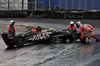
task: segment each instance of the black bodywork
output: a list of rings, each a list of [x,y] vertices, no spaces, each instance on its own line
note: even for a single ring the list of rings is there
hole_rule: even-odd
[[[25,45],[23,44],[36,43],[34,44],[41,43],[47,43],[56,41],[67,42],[65,41],[69,39],[69,41],[74,41],[78,39],[79,38],[78,35],[77,31],[71,30],[72,31],[67,30],[57,31],[48,31],[48,30],[40,32],[35,32],[37,33],[32,32],[32,30],[28,30],[20,34],[13,36],[15,37],[10,37],[9,38],[8,33],[3,32],[3,34],[1,34],[3,39],[5,43],[8,47],[12,47],[16,46],[19,47]]]

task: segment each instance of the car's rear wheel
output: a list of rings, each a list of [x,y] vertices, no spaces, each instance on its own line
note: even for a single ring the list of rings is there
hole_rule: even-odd
[[[74,41],[78,39],[78,36],[77,31],[72,31],[69,37],[70,41]]]
[[[24,45],[25,43],[25,38],[21,36],[17,36],[19,37],[15,37],[14,41],[16,45],[16,46],[20,47]]]

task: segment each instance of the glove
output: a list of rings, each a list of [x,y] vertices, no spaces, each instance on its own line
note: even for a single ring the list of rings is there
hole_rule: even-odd
[[[96,39],[96,42],[99,42],[99,39]]]
[[[90,42],[91,40],[92,39],[87,40]]]
[[[71,31],[68,29],[66,29],[66,31]]]
[[[84,37],[80,37],[81,40],[84,40]]]

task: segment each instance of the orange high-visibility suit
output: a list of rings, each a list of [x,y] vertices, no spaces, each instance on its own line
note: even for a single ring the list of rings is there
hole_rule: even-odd
[[[15,32],[15,27],[13,26],[8,26],[7,29],[8,32]]]
[[[81,38],[83,40],[85,39],[83,38],[85,33],[87,32],[91,32],[91,35],[91,36],[87,37],[89,38],[87,39],[91,39],[91,37],[92,36],[93,38],[98,39],[94,34],[93,36],[92,29],[92,25],[84,25],[80,26]]]
[[[81,38],[83,41],[85,36],[86,38],[86,33],[88,33],[92,31],[88,26],[83,25],[81,26],[80,27]],[[88,36],[88,39],[91,39],[91,36]]]
[[[94,34],[93,36],[93,32],[91,36],[96,39],[98,39]],[[88,25],[88,26],[92,31],[93,26],[92,28],[92,25]]]
[[[67,28],[67,29],[71,29],[70,28],[74,30],[77,30],[75,24],[72,28],[70,24]]]

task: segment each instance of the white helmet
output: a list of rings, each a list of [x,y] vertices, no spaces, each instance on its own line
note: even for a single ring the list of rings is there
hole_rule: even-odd
[[[56,29],[52,28],[50,28],[49,31],[54,32],[52,31],[56,31]]]
[[[11,24],[15,23],[15,21],[13,20],[11,20],[10,23]]]
[[[81,25],[81,22],[79,21],[75,24],[80,25]]]
[[[70,25],[74,24],[73,20],[72,22],[71,20]]]

